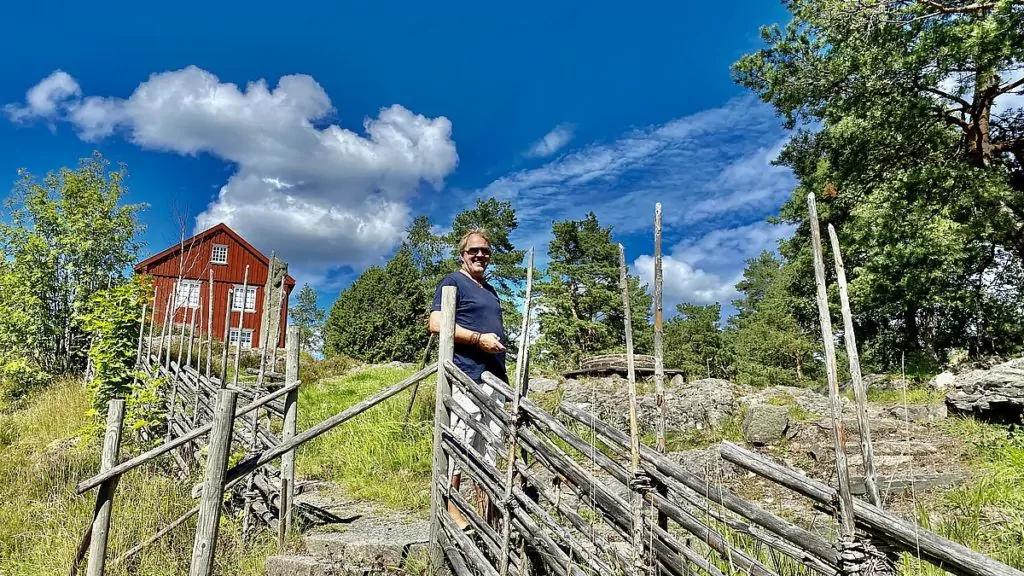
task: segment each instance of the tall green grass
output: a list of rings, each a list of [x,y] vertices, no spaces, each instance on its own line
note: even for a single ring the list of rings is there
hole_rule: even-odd
[[[68,379],[54,384],[26,403],[24,410],[0,415],[0,500],[4,503],[0,510],[0,574],[7,576],[31,576],[67,573],[81,536],[91,518],[96,491],[77,497],[73,487],[81,480],[95,474],[99,466],[100,440],[95,437],[79,438],[81,431],[94,428],[86,415],[90,405],[82,382]],[[167,476],[155,468],[145,468],[129,472],[118,485],[114,498],[112,528],[108,551],[108,562],[196,505],[189,492],[199,477],[183,481]],[[195,523],[192,519],[127,563],[106,573],[113,575],[170,576],[188,572]],[[217,549],[217,574],[236,575],[261,573],[266,554],[272,550],[270,535],[261,533],[247,546],[242,546],[239,527],[233,519],[224,517]],[[132,445],[126,440],[122,447],[122,458],[132,455]]]
[[[404,392],[373,408],[303,446],[298,452],[296,465],[298,476],[331,481],[342,487],[347,496],[373,501],[395,509],[423,512],[429,509],[432,459],[432,433],[434,385],[428,380],[420,384],[415,405],[407,426],[402,422],[409,399],[409,391]],[[306,429],[411,375],[413,371],[389,367],[368,367],[337,378],[324,379],[300,389],[299,408],[299,429]]]

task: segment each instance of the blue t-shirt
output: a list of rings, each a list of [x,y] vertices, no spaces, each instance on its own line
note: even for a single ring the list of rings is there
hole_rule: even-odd
[[[444,277],[437,286],[434,297],[432,311],[441,311],[442,287],[449,286],[456,286],[456,324],[466,329],[484,334],[495,333],[503,345],[508,346],[503,327],[501,306],[499,298],[494,289],[484,281],[483,288],[463,273],[456,271]],[[480,382],[483,371],[488,371],[506,382],[505,352],[494,354],[488,353],[473,345],[455,343],[453,363],[475,381]]]

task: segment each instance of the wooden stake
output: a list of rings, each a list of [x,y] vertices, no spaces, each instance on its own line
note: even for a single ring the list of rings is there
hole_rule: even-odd
[[[521,399],[528,373],[525,365],[529,346],[528,335],[531,307],[532,278],[534,262],[534,251],[531,247],[529,254],[525,295],[523,307],[523,315],[519,349],[513,384],[514,388],[514,393],[512,397],[512,413],[514,417],[508,435],[507,466],[505,473],[505,490],[503,506],[504,521],[502,525],[501,546],[499,569],[499,576],[507,576],[509,563],[508,559],[512,524],[508,511],[512,502],[514,485],[517,479],[516,468],[516,459],[519,441],[517,423],[519,419]]]
[[[228,356],[230,340],[230,328],[234,297],[234,289],[229,286],[228,293],[228,301],[225,312],[223,347],[221,361],[221,368],[219,374],[220,383],[221,387],[226,387],[226,380]]]
[[[201,306],[197,306],[197,308],[192,309],[191,318],[192,316],[189,332],[188,349],[186,357],[186,365],[191,366],[193,348],[194,344],[195,328],[197,324],[197,313],[201,315]],[[201,317],[199,323],[201,328]]]
[[[213,572],[215,551],[218,532],[225,476],[231,441],[237,391],[222,388],[218,393],[217,406],[210,440],[206,471],[205,475],[189,574],[191,576],[210,576]]]
[[[234,361],[234,366],[233,383],[237,388],[242,334],[248,301],[248,283],[249,265],[246,265],[244,275],[242,291],[243,295],[243,299],[240,315],[238,329],[238,341],[235,352]]]
[[[447,499],[439,487],[448,484],[449,459],[443,448],[441,431],[450,426],[450,416],[444,405],[444,400],[451,396],[451,388],[446,371],[442,367],[444,361],[453,359],[455,320],[456,290],[455,286],[446,286],[442,288],[441,321],[439,340],[437,380],[435,396],[432,483],[429,542],[430,574],[439,573],[444,565],[444,555],[440,542],[442,527],[442,515],[447,513]]]
[[[97,494],[96,509],[94,516],[86,576],[102,576],[104,572],[111,519],[112,503],[117,481],[116,478],[102,484]],[[109,400],[105,435],[101,461],[101,473],[116,465],[120,445],[125,403],[124,399]]]
[[[294,499],[295,475],[295,449],[282,454],[281,468],[282,488],[282,498],[288,506],[280,510],[282,522],[285,526],[284,531],[286,536],[290,535],[294,523],[292,503]],[[289,326],[287,334],[287,342],[285,387],[299,380],[300,357],[300,328],[296,326]],[[294,438],[297,432],[297,412],[298,390],[297,388],[285,397],[285,411],[282,438],[282,442],[287,442]]]
[[[620,287],[622,292],[624,311],[624,325],[626,346],[631,444],[631,470],[634,483],[639,480],[641,475],[639,451],[639,434],[637,416],[637,400],[635,366],[632,331],[630,299],[623,244],[619,244]],[[644,523],[642,486],[631,486],[632,538],[634,572],[640,574],[643,570],[644,543],[643,530]]]
[[[867,412],[866,390],[863,383],[859,357],[848,294],[846,276],[837,235],[833,226],[829,224],[828,229],[835,262],[844,326],[844,339],[848,356],[853,387],[857,406],[856,410],[860,437],[861,450],[865,471],[865,487],[870,502],[876,506],[881,507],[882,503],[879,495],[870,428]]]
[[[664,382],[665,378],[664,367],[663,338],[663,285],[661,244],[662,236],[662,208],[661,203],[657,203],[655,208],[654,249],[655,254],[654,269],[654,372],[656,406],[658,411],[657,450],[662,453],[666,452],[665,437],[666,418],[664,400]]]
[[[153,302],[153,306],[150,312],[150,321],[147,341],[146,344],[146,349],[145,364],[147,365],[151,362],[152,348],[152,340],[156,315],[156,311],[158,292],[155,286],[154,291],[152,302]]]
[[[839,392],[836,363],[836,359],[827,293],[817,210],[813,193],[809,193],[807,197],[809,226],[811,230],[813,259],[817,292],[816,296],[825,355],[833,431],[833,435],[839,491],[839,507],[842,537],[846,543],[853,542],[855,526],[852,495],[850,489],[842,414],[842,399]]]
[[[403,430],[407,425],[413,409],[418,389],[418,384],[412,388],[408,404],[403,419]],[[435,334],[431,332],[429,335],[427,344],[424,351],[419,369],[423,369],[424,368],[429,357],[429,353],[435,338]]]
[[[160,342],[158,348],[158,365],[160,364],[160,360],[165,354],[165,347],[168,349],[166,353],[167,358],[165,365],[169,365],[169,346],[165,346],[166,338],[168,337],[169,323],[171,319],[171,311],[174,295],[172,290],[172,293],[168,295],[163,324],[162,326]]]
[[[146,315],[148,307],[148,302],[144,302],[144,304],[141,315],[137,350],[136,365],[137,366],[142,363],[143,340],[146,319]]]
[[[212,376],[212,372],[213,334],[213,321],[214,299],[214,272],[210,268],[209,273],[208,298],[207,327],[207,336],[208,340],[207,347],[206,370],[206,375],[208,378]]]

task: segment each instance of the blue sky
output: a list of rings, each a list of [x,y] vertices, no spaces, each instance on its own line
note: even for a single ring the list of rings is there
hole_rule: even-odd
[[[728,303],[745,260],[789,231],[764,222],[788,196],[794,182],[788,170],[769,166],[786,137],[773,113],[730,79],[729,64],[760,46],[759,25],[789,20],[781,2],[739,2],[730,7],[696,2],[478,3],[243,3],[185,1],[166,11],[143,3],[18,3],[4,9],[10,26],[0,38],[0,50],[11,56],[0,63],[0,177],[13,184],[19,167],[40,175],[97,151],[129,168],[130,201],[146,203],[146,256],[176,241],[182,217],[190,233],[224,220],[262,250],[283,255],[297,280],[315,285],[325,306],[366,266],[387,260],[411,218],[424,213],[441,226],[480,196],[511,200],[519,215],[518,245],[536,248],[541,263],[553,220],[582,217],[588,210],[613,227],[635,272],[650,277],[655,202],[663,203],[666,310],[681,300]]]

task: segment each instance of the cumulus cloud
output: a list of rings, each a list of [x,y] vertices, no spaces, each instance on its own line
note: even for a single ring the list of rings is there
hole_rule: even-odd
[[[28,90],[26,94],[25,104],[9,104],[4,107],[5,112],[14,122],[22,122],[37,119],[53,119],[59,111],[60,107],[70,100],[80,96],[81,90],[77,82],[68,74],[61,70],[57,70]]]
[[[746,260],[755,257],[764,250],[776,251],[779,239],[792,235],[794,228],[789,225],[774,225],[763,221],[743,226],[715,229],[700,237],[678,243],[663,258],[663,291],[666,315],[670,315],[676,304],[683,302],[702,304],[721,302],[726,305],[737,296],[735,285],[741,279]],[[633,268],[643,281],[653,285],[654,269],[654,258],[650,255],[642,255],[634,261]]]
[[[407,203],[423,183],[439,189],[459,161],[448,118],[426,118],[399,105],[383,108],[376,117],[363,120],[362,134],[327,122],[335,112],[326,91],[308,75],[283,76],[273,88],[261,79],[242,87],[221,81],[211,73],[191,65],[183,69],[153,74],[126,98],[102,96],[83,97],[74,79],[59,70],[28,92],[25,105],[8,105],[8,115],[23,121],[38,116],[70,122],[82,139],[95,140],[119,134],[142,148],[184,155],[210,154],[232,163],[236,169],[211,203],[195,218],[198,231],[222,221],[263,248],[275,250],[293,265],[317,274],[341,265],[360,267],[389,252],[397,243],[410,217]]]
[[[560,124],[531,146],[526,155],[532,157],[545,157],[553,155],[569,143],[572,139],[574,135],[574,126],[569,124]]]

